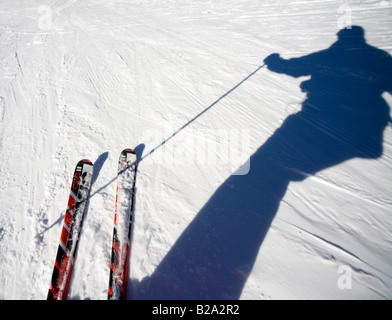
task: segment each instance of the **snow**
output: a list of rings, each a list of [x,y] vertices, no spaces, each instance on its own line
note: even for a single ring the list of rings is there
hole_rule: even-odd
[[[237,0],[156,0],[110,1],[2,0],[0,6],[0,269],[0,299],[46,299],[64,217],[74,167],[80,159],[88,158],[95,164],[91,196],[84,221],[68,295],[68,299],[107,299],[115,194],[115,179],[119,154],[124,148],[135,147],[142,158],[138,169],[136,201],[127,298],[132,299],[210,299],[392,299],[392,217],[392,141],[391,123],[385,127],[375,145],[363,142],[370,152],[380,144],[383,148],[379,155],[357,156],[339,147],[327,149],[324,159],[315,140],[321,137],[292,132],[307,96],[300,84],[317,81],[310,76],[294,77],[277,70],[279,63],[273,61],[260,68],[271,53],[278,53],[285,61],[325,50],[338,41],[337,32],[349,25],[362,26],[368,45],[392,54],[392,1],[360,0],[275,1]],[[385,107],[390,117],[391,90],[376,87],[378,98],[367,104],[366,87],[357,88],[353,92],[360,107]],[[334,141],[347,137],[348,143],[371,136],[362,126],[332,127],[330,118],[325,130]],[[370,83],[369,74],[359,72],[371,67],[370,58],[363,60],[358,74],[353,60],[338,69],[342,77]],[[319,165],[320,171],[295,165],[291,162],[277,163],[291,152],[301,155],[312,154],[317,158],[304,163]],[[390,64],[376,64],[378,72],[372,76],[391,79]],[[331,99],[340,93],[332,81],[327,84]],[[349,110],[355,117],[363,111],[349,104]],[[274,155],[277,140],[281,143],[281,151]],[[324,65],[320,72],[327,76],[329,68]],[[235,173],[243,163],[245,169]],[[322,129],[318,121],[315,130]],[[303,132],[313,132],[305,126]]]

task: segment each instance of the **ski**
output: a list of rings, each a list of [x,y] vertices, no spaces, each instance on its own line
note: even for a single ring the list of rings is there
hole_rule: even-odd
[[[118,167],[116,198],[114,220],[113,239],[112,243],[108,298],[110,300],[124,300],[126,296],[127,281],[129,265],[129,259],[132,223],[134,208],[134,201],[137,166],[137,155],[133,149],[126,149],[121,152]]]
[[[90,190],[93,172],[93,165],[91,161],[87,160],[80,160],[77,165],[74,172],[68,203],[59,244],[47,299],[50,300],[65,300],[67,295],[69,283],[71,276],[73,266],[80,232],[84,214]]]

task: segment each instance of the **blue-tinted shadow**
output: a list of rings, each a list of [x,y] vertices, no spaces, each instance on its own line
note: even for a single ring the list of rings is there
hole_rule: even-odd
[[[385,92],[392,93],[392,60],[389,54],[366,43],[363,28],[354,26],[351,30],[341,30],[338,34],[338,41],[329,48],[303,57],[286,60],[274,53],[264,61],[271,71],[296,77],[311,76],[300,85],[307,96],[299,112],[288,117],[279,129],[250,157],[251,169],[247,176],[230,176],[218,189],[182,234],[152,275],[139,283],[133,283],[129,298],[148,299],[238,299],[252,269],[259,250],[291,181],[301,181],[311,175],[354,158],[377,159],[383,154],[383,133],[390,120],[390,108],[381,96]],[[277,250],[276,255],[282,254]]]

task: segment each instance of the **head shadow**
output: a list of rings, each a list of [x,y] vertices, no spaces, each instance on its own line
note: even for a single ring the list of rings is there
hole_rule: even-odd
[[[132,294],[139,299],[238,299],[252,269],[260,248],[291,181],[301,181],[321,171],[354,158],[377,159],[383,155],[383,133],[390,120],[390,108],[381,95],[385,92],[392,93],[392,60],[389,54],[366,43],[363,28],[354,25],[351,29],[344,29],[338,32],[338,40],[327,49],[298,58],[284,59],[278,54],[272,54],[264,60],[270,71],[294,77],[309,76],[301,85],[301,89],[307,94],[300,111],[288,117],[274,133],[250,158],[251,170],[246,176],[230,176],[216,191],[179,238],[151,276],[131,285]]]

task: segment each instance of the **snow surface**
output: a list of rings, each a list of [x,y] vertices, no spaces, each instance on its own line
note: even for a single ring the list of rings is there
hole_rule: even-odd
[[[46,1],[1,0],[0,8],[0,299],[45,299],[49,286],[74,168],[79,159],[87,158],[94,162],[95,175],[68,295],[68,299],[107,299],[117,163],[121,149],[136,146],[142,160],[139,165],[128,293],[128,299],[190,298],[253,299],[392,299],[392,134],[391,125],[379,124],[379,139],[374,139],[357,115],[365,110],[371,123],[379,119],[379,107],[389,117],[392,98],[388,81],[370,93],[365,86],[352,90],[351,96],[364,110],[348,103],[346,112],[359,121],[357,125],[350,119],[322,123],[316,118],[302,130],[297,116],[307,98],[301,87],[311,76],[296,77],[262,67],[265,58],[277,52],[285,59],[305,56],[330,48],[337,40],[338,31],[351,24],[363,27],[367,44],[392,54],[392,1],[360,0],[263,0],[158,0],[108,1],[90,0]],[[361,62],[344,60],[339,69],[310,62],[305,66],[322,75],[332,72],[343,75],[327,84],[329,99],[317,101],[326,105],[340,94],[338,85],[346,77],[378,86],[364,70],[375,67],[387,79],[391,79],[388,64],[371,66],[371,57],[362,56]],[[334,144],[346,141],[355,144],[360,138],[369,153],[362,156]],[[294,165],[291,153],[313,157]],[[238,175],[231,174],[245,162]]]

